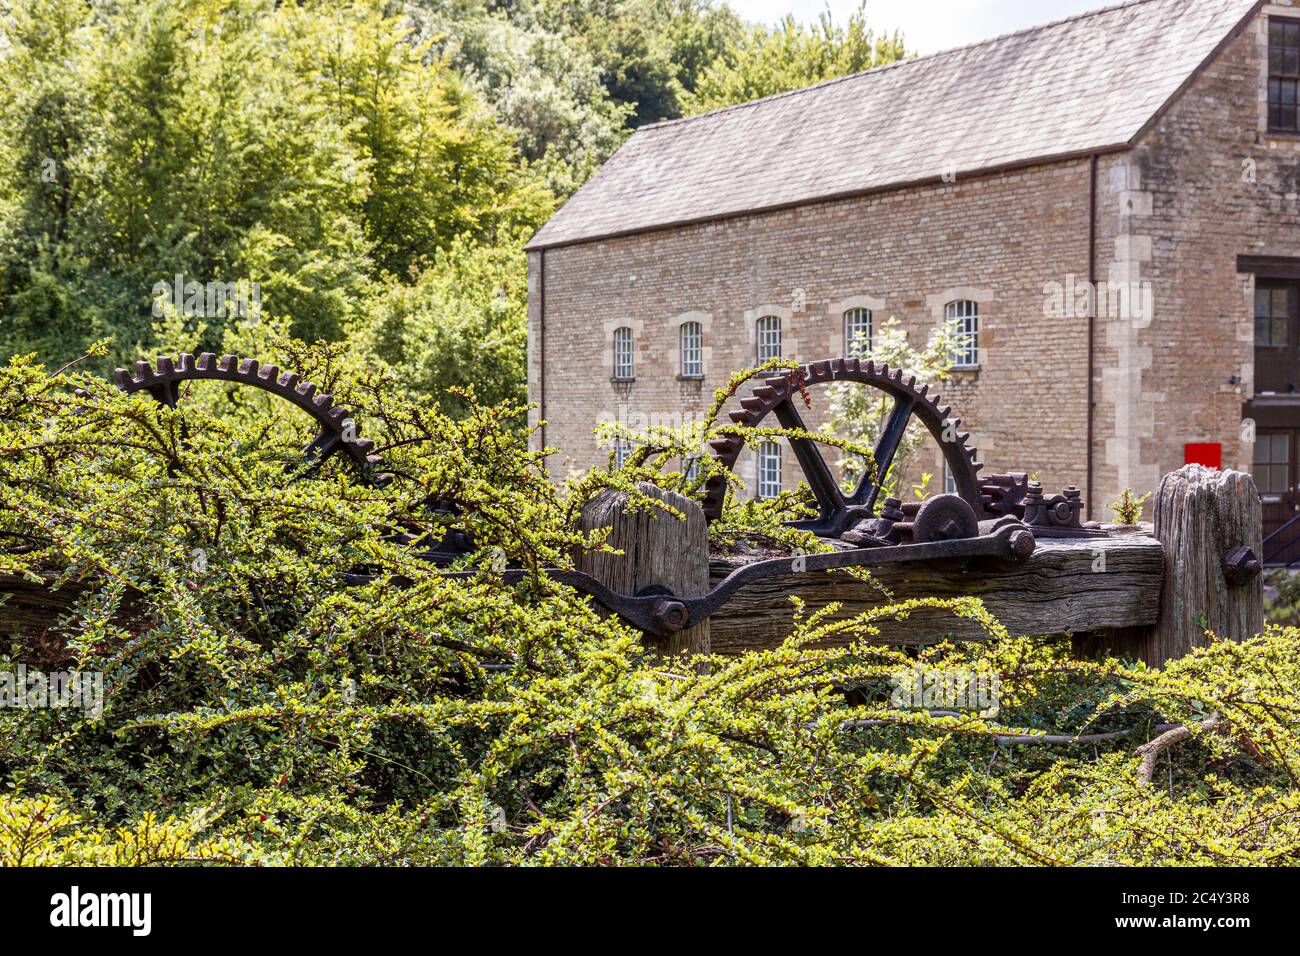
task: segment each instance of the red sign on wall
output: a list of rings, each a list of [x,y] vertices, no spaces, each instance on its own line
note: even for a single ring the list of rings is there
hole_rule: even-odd
[[[1186,443],[1185,448],[1185,464],[1200,464],[1213,469],[1222,469],[1222,447],[1220,443]]]

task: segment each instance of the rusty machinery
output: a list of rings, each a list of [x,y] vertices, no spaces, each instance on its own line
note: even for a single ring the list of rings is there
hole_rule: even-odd
[[[762,426],[771,416],[785,433],[816,502],[817,516],[791,524],[838,544],[824,553],[760,560],[737,569],[702,597],[678,596],[658,586],[634,595],[619,594],[583,572],[549,569],[547,575],[582,592],[644,631],[664,636],[698,624],[720,609],[736,591],[757,581],[793,572],[876,567],[918,562],[1021,561],[1034,551],[1037,539],[1104,536],[1099,525],[1082,521],[1082,498],[1077,488],[1046,496],[1039,483],[1020,473],[979,476],[981,466],[952,412],[925,385],[889,366],[845,357],[813,363],[764,377],[730,414],[735,430],[711,441],[711,452],[730,472],[745,445],[744,429]],[[159,402],[176,408],[185,382],[209,379],[262,390],[286,400],[311,416],[318,432],[303,451],[304,462],[313,467],[338,454],[371,474],[382,474],[383,462],[346,409],[291,372],[250,359],[204,353],[137,363],[134,372],[118,368],[114,382],[127,393],[147,392]],[[861,384],[886,393],[894,400],[869,464],[850,492],[843,489],[824,459],[818,442],[789,432],[806,432],[798,407],[810,400],[809,388],[842,382]],[[878,497],[911,420],[919,421],[936,440],[956,491],[913,502]],[[437,563],[449,563],[474,551],[467,534],[454,528],[424,556]],[[703,484],[702,510],[711,522],[721,517],[728,492],[727,476],[716,473]],[[454,524],[455,507],[451,502],[432,501],[444,524]],[[526,571],[505,569],[506,580],[522,579]],[[404,536],[413,543],[422,539],[416,532]],[[473,572],[449,571],[459,577]]]

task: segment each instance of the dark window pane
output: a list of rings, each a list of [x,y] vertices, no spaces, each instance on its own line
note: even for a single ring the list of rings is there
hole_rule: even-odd
[[[1271,315],[1275,317],[1286,317],[1288,314],[1288,290],[1284,288],[1281,288],[1272,290],[1271,299]]]
[[[1283,24],[1281,20],[1274,18],[1270,18],[1269,23],[1269,37],[1270,45],[1281,43],[1283,36]]]
[[[1287,130],[1296,130],[1296,107],[1284,105],[1280,109],[1280,128]]]
[[[1255,317],[1268,317],[1270,305],[1271,300],[1270,295],[1270,290],[1257,288],[1255,294],[1255,300],[1254,313]]]
[[[1295,76],[1300,70],[1300,51],[1289,49],[1284,52],[1283,57],[1282,73],[1289,76]]]
[[[1288,342],[1288,320],[1284,318],[1272,318],[1271,344],[1276,345],[1286,345]]]
[[[1268,345],[1269,327],[1269,320],[1265,318],[1260,318],[1255,320],[1255,331],[1254,336],[1256,346]]]

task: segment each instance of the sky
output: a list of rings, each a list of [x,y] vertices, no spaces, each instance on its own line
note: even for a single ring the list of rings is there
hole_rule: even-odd
[[[1118,0],[866,0],[867,24],[880,33],[902,30],[908,51],[924,54],[963,45],[1114,4]],[[814,22],[820,12],[828,6],[838,21],[843,22],[858,6],[860,0],[729,0],[730,5],[747,19],[768,24],[789,13],[801,21]]]

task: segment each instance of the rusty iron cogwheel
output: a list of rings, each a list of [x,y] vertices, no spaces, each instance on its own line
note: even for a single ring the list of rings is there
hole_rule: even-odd
[[[318,393],[315,385],[301,382],[297,373],[281,371],[277,366],[261,364],[257,359],[207,353],[195,356],[186,352],[174,360],[171,356],[160,356],[155,367],[146,361],[136,361],[134,374],[121,367],[114,372],[114,383],[127,394],[146,390],[160,403],[175,408],[180,398],[180,383],[197,380],[219,380],[261,389],[286,400],[309,414],[321,430],[303,452],[306,460],[321,462],[340,452],[346,455],[358,466],[369,471],[382,466],[382,458],[373,453],[374,441],[358,437],[359,427],[351,418],[347,408],[335,404],[329,394]]]
[[[955,483],[957,495],[969,505],[977,517],[985,512],[977,474],[981,467],[974,448],[966,446],[970,435],[956,431],[961,419],[950,419],[951,407],[939,405],[939,395],[929,395],[929,387],[889,366],[853,358],[839,358],[811,363],[764,379],[730,416],[735,424],[753,428],[773,413],[782,428],[806,430],[796,405],[801,402],[803,389],[835,382],[853,382],[873,387],[894,397],[894,405],[875,448],[876,474],[864,474],[851,494],[843,494],[817,443],[804,438],[789,440],[818,505],[818,518],[793,523],[797,527],[825,537],[837,537],[871,514],[879,489],[879,478],[888,471],[910,420],[914,417],[928,429],[939,445]],[[727,490],[726,477],[715,474],[705,485],[703,508],[710,522],[721,516]],[[728,469],[733,468],[745,443],[741,436],[724,436],[709,442],[714,456]],[[945,430],[952,439],[945,442]]]

